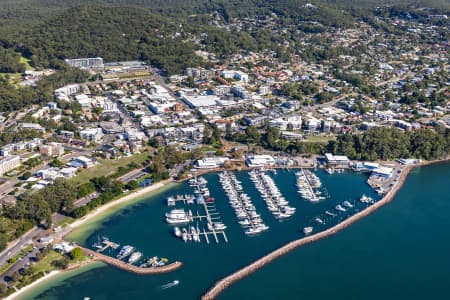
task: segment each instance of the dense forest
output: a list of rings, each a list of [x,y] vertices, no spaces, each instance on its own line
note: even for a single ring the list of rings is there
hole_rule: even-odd
[[[276,19],[277,26],[282,27],[295,24],[301,30],[308,32],[320,32],[324,26],[345,27],[352,26],[358,19],[373,20],[376,15],[410,17],[405,13],[406,9],[418,18],[425,16],[429,13],[419,9],[421,5],[432,5],[436,11],[450,11],[450,5],[445,1],[392,1],[396,5],[380,11],[375,9],[379,2],[371,0],[355,1],[343,1],[321,0],[314,1],[298,0],[248,0],[244,1],[232,0],[126,0],[96,0],[92,1],[80,0],[71,1],[65,0],[5,0],[0,8],[0,53],[0,72],[21,72],[23,68],[16,56],[17,52],[30,59],[30,64],[35,67],[59,67],[63,58],[98,56],[104,57],[106,61],[129,60],[142,59],[164,69],[169,73],[179,72],[187,66],[200,65],[200,60],[193,52],[198,45],[189,40],[193,35],[197,37],[202,33],[206,36],[199,44],[220,57],[224,57],[240,49],[255,50],[270,49],[283,56],[281,43],[293,37],[287,32],[285,36],[275,35],[263,28],[230,32],[213,25],[212,21],[224,24],[235,18],[262,18],[271,17]],[[313,9],[304,8],[307,3],[315,4]],[[320,53],[316,53],[317,59],[323,59]]]
[[[447,156],[450,152],[450,130],[445,128],[436,128],[436,130],[426,129],[421,129],[416,131],[404,132],[396,128],[384,127],[375,127],[361,134],[350,134],[340,135],[337,140],[330,143],[327,150],[334,153],[347,155],[350,159],[365,160],[386,160],[412,157],[430,160],[431,159],[438,159]]]

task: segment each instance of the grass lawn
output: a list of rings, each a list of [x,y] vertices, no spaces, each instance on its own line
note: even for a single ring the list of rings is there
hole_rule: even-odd
[[[305,142],[325,143],[327,143],[331,140],[335,140],[335,138],[333,137],[315,136],[307,136]]]
[[[148,156],[148,152],[143,152],[145,153],[136,154],[132,156],[123,158],[116,160],[110,160],[100,159],[97,165],[91,168],[84,170],[82,170],[80,174],[69,180],[75,184],[80,184],[88,182],[91,179],[95,177],[106,176],[110,175],[116,172],[118,167],[124,167],[129,164],[133,162],[140,165],[146,160]]]
[[[55,267],[51,265],[52,261],[61,259],[63,256],[57,252],[52,250],[52,251],[41,260],[40,261],[35,263],[32,268],[33,272],[34,273],[45,272],[49,272],[55,269]]]

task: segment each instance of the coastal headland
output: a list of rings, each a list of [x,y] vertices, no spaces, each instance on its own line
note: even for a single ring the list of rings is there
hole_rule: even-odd
[[[401,188],[405,182],[409,173],[416,167],[420,167],[445,161],[446,160],[437,160],[435,161],[428,161],[413,165],[409,165],[404,167],[396,183],[384,196],[384,197],[372,205],[348,218],[340,223],[326,230],[313,235],[309,236],[290,242],[262,257],[250,264],[223,278],[215,283],[201,298],[203,300],[215,299],[221,292],[236,282],[250,275],[276,259],[304,245],[315,242],[335,234],[361,219],[371,214],[383,206],[392,201],[394,197]]]

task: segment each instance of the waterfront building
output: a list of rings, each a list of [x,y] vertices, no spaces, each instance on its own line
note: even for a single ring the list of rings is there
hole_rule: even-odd
[[[325,156],[325,160],[328,166],[331,167],[348,167],[350,163],[350,161],[347,156],[338,155],[334,155],[330,153],[326,153]]]
[[[206,169],[222,167],[226,161],[228,161],[230,160],[226,157],[207,157],[209,158],[205,158],[195,161],[194,163],[194,167],[200,169]]]
[[[268,155],[251,155],[246,158],[246,164],[250,167],[260,167],[271,166],[275,165],[275,160],[272,156]]]
[[[372,172],[372,176],[376,176],[385,178],[389,178],[391,177],[393,172],[393,168],[387,167],[380,167],[378,168],[373,170]]]
[[[0,160],[0,176],[2,176],[6,173],[20,166],[20,157],[16,155],[14,156],[10,156]]]

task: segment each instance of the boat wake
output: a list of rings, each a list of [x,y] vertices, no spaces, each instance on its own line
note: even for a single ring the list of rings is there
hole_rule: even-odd
[[[174,280],[173,282],[168,283],[161,286],[159,287],[164,290],[175,286],[179,284],[179,281],[178,280]]]

